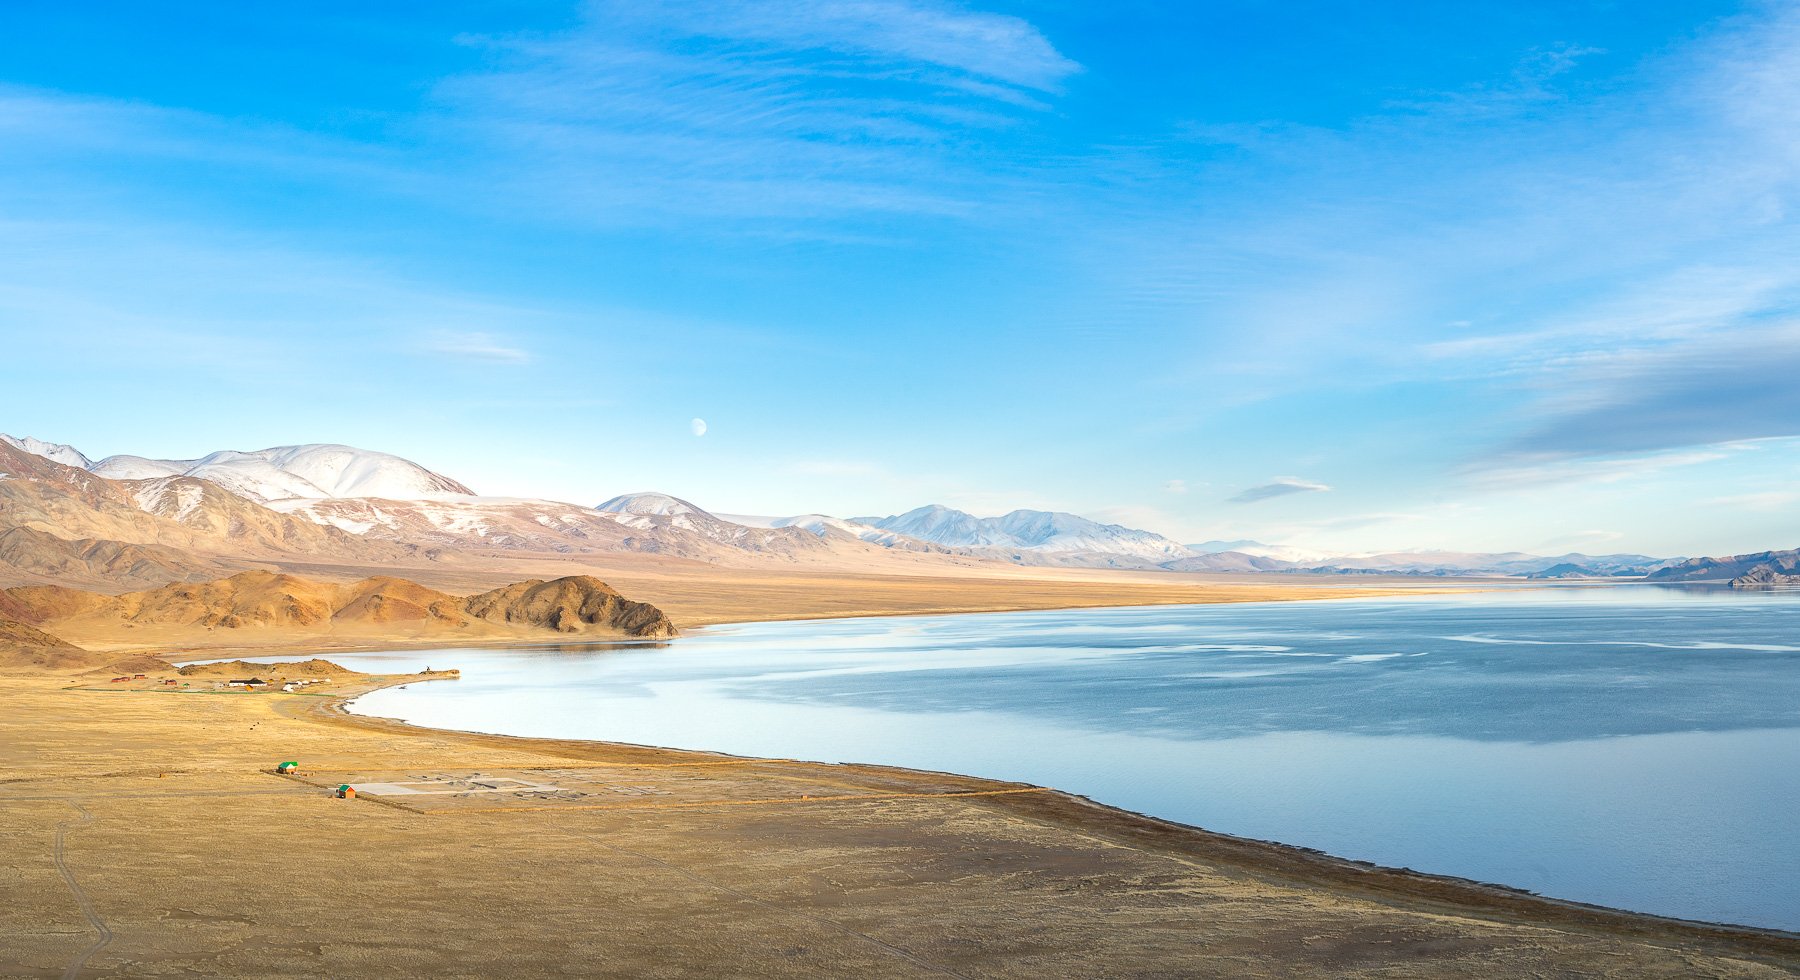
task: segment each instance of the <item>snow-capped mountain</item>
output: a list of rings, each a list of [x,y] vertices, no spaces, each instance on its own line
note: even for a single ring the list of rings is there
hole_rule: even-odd
[[[98,555],[111,561],[127,554],[145,557],[125,547],[175,548],[137,571],[186,565],[195,570],[221,568],[220,563],[302,555],[332,561],[393,561],[411,553],[403,546],[365,542],[340,531],[278,513],[211,482],[182,476],[115,481],[53,457],[75,458],[67,448],[22,438],[0,441],[0,527],[21,526],[53,531],[61,541],[86,544],[61,556],[60,564],[79,563],[92,572]],[[43,549],[37,549],[38,575],[51,569]],[[172,562],[172,554],[187,555],[183,562]]]
[[[670,495],[656,492],[641,492],[615,496],[593,508],[604,513],[650,517],[672,517],[680,515],[693,515],[714,516],[692,503]]]
[[[14,437],[0,432],[0,441],[29,453],[69,466],[73,466],[82,469],[90,469],[93,464],[90,459],[70,445],[50,443],[29,436],[23,437]]]
[[[913,548],[926,544],[922,540],[867,524],[819,514],[809,514],[772,519],[770,527],[796,527],[823,537],[830,531],[837,531],[870,543],[891,548]]]
[[[469,487],[395,455],[336,444],[310,444],[272,448],[253,452],[221,451],[193,460],[165,460],[118,454],[83,467],[108,479],[137,480],[184,476],[208,480],[238,495],[262,502],[291,499],[378,498],[401,500],[421,499],[440,494],[471,494]]]
[[[1159,534],[1112,524],[1103,524],[1074,514],[1019,509],[998,517],[981,518],[941,505],[928,505],[903,514],[882,518],[855,518],[852,522],[952,547],[1014,549],[1050,554],[1071,553],[1124,556],[1154,563],[1192,557],[1193,553],[1182,545]]]
[[[595,511],[628,527],[653,534],[672,531],[688,533],[737,550],[790,555],[824,550],[828,545],[819,536],[801,528],[769,525],[755,526],[719,517],[683,499],[657,492],[642,492],[616,496],[596,506]]]

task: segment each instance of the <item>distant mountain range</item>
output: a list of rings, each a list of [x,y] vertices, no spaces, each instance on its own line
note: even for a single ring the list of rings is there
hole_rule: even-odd
[[[1238,539],[1226,541],[1217,540],[1185,545],[1192,552],[1199,555],[1220,554],[1230,552],[1295,564],[1315,563],[1327,560],[1333,556],[1328,552],[1285,545],[1272,545],[1249,539]]]
[[[908,537],[954,547],[1057,554],[1097,554],[1138,558],[1154,563],[1193,556],[1183,545],[1158,534],[1114,524],[1104,524],[1067,513],[1019,509],[998,517],[982,518],[939,505],[928,505],[895,516],[853,518],[852,523],[896,533]]]
[[[118,454],[96,462],[70,445],[0,435],[0,561],[33,580],[136,586],[203,577],[276,559],[350,562],[449,561],[460,555],[635,552],[724,564],[821,563],[855,567],[979,562],[1191,572],[1563,578],[1733,578],[1754,568],[1755,561],[1727,573],[1710,565],[1633,554],[1537,556],[1523,553],[1397,552],[1337,556],[1246,540],[1183,544],[1160,534],[1062,512],[1018,510],[996,517],[981,517],[938,504],[888,516],[843,518],[818,513],[775,517],[715,514],[679,497],[653,491],[620,495],[593,506],[541,499],[477,496],[463,483],[392,454],[333,444],[309,444],[250,451],[222,451],[183,461]],[[1794,566],[1777,564],[1775,574],[1789,574]]]
[[[1337,557],[1316,563],[1295,563],[1293,569],[1328,573],[1449,576],[1465,575],[1549,578],[1570,578],[1641,577],[1678,559],[1660,559],[1638,554],[1587,555],[1578,553],[1544,556],[1516,552],[1498,553],[1474,553],[1431,551],[1400,552]]]

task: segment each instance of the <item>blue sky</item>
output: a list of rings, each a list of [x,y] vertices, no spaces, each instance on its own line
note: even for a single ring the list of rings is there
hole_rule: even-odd
[[[596,502],[621,491],[663,489],[725,513],[885,514],[936,501],[987,515],[1022,506],[1069,510],[1191,540],[1250,537],[1335,551],[1412,548],[1708,554],[1800,545],[1800,225],[1800,8],[1790,4],[953,4],[915,0],[802,0],[792,3],[150,5],[13,3],[0,18],[0,430],[73,443],[90,454],[178,456],[306,441],[338,441],[400,453],[491,493]]]

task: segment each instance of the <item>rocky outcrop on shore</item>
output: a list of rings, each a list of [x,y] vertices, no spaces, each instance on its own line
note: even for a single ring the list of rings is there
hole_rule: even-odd
[[[470,615],[493,622],[549,629],[562,633],[615,632],[636,637],[669,637],[677,634],[673,623],[658,609],[650,604],[626,599],[607,584],[591,576],[580,575],[546,581],[533,579],[470,597],[465,606]]]
[[[1800,586],[1800,568],[1790,564],[1784,567],[1771,564],[1762,564],[1731,580],[1730,584],[1731,588],[1757,588],[1787,586]]]
[[[1647,576],[1645,580],[1654,582],[1713,581],[1731,581],[1754,574],[1760,566],[1769,566],[1775,573],[1794,574],[1800,571],[1800,549],[1792,549],[1741,554],[1729,556],[1693,558],[1657,571]]]

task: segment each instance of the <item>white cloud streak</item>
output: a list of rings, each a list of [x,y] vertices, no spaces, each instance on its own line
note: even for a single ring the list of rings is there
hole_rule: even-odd
[[[425,350],[437,354],[481,362],[503,364],[525,364],[532,360],[530,353],[522,348],[511,345],[486,332],[452,332],[432,335],[422,345]]]

